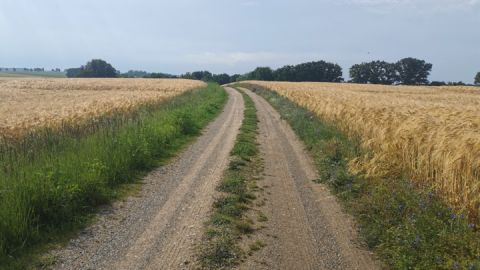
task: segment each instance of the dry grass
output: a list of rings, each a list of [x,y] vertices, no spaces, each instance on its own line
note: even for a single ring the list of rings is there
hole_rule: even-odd
[[[351,136],[359,136],[364,146],[372,150],[372,154],[351,162],[351,170],[364,172],[371,176],[383,176],[394,173],[400,174],[405,173],[418,185],[433,189],[451,204],[461,210],[468,209],[473,218],[478,220],[480,203],[480,88],[470,87],[424,87],[315,83],[249,82],[271,89],[314,112],[324,119],[333,122]]]
[[[116,111],[129,111],[142,104],[157,102],[194,88],[205,86],[203,82],[190,80],[170,79],[53,79],[28,78],[0,78],[0,135],[8,137],[17,137],[37,128],[54,127],[67,123],[74,123]]]

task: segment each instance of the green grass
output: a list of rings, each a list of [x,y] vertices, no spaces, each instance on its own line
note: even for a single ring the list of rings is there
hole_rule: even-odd
[[[46,130],[32,134],[19,141],[0,140],[0,266],[4,268],[24,268],[25,256],[34,252],[37,247],[60,238],[66,233],[85,225],[97,206],[107,203],[125,193],[125,184],[135,183],[143,174],[173,155],[201,132],[199,131],[220,112],[227,98],[226,92],[217,85],[211,84],[203,89],[190,91],[161,103],[145,106],[129,114],[121,114],[109,115],[78,127],[67,126],[60,130]]]
[[[209,269],[229,269],[240,261],[246,252],[238,245],[242,235],[249,234],[254,231],[253,225],[253,221],[248,218],[246,214],[255,198],[255,181],[254,176],[259,174],[263,168],[262,163],[258,155],[258,149],[256,140],[257,130],[257,118],[255,106],[251,98],[241,91],[245,104],[244,119],[240,131],[233,149],[231,153],[231,161],[222,181],[216,189],[223,194],[214,201],[214,210],[207,225],[206,232],[206,236],[203,241],[203,245],[200,251],[200,261],[204,268]],[[256,244],[255,248],[258,250],[261,246]]]
[[[289,123],[308,148],[316,163],[320,176],[319,181],[328,185],[350,213],[356,218],[362,236],[370,248],[375,251],[387,266],[392,269],[480,269],[480,234],[475,225],[469,223],[462,213],[456,213],[431,192],[414,187],[407,178],[389,177],[378,179],[367,178],[362,175],[352,175],[347,169],[348,161],[359,156],[363,151],[357,139],[348,137],[337,129],[334,124],[324,121],[308,110],[271,91],[255,86],[248,86],[267,100]]]

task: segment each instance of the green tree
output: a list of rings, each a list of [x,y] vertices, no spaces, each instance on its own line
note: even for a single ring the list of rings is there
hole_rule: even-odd
[[[77,68],[72,68],[67,70],[67,77],[78,77],[99,78],[103,78],[118,77],[118,73],[116,69],[110,64],[103,60],[99,59],[93,59],[84,66]]]
[[[238,79],[242,76],[239,74],[235,74],[231,76],[230,81],[231,82],[236,82],[240,80]]]
[[[399,78],[399,82],[403,84],[408,85],[428,84],[428,77],[432,69],[432,64],[427,63],[423,60],[412,58],[404,58],[396,63],[396,67],[398,74]]]
[[[254,71],[250,73],[249,79],[254,80],[272,81],[274,80],[273,71],[270,67],[257,67]]]
[[[208,71],[196,71],[191,73],[189,72],[181,76],[182,78],[189,79],[199,80],[206,81],[212,81],[213,79],[213,74]]]
[[[296,71],[294,66],[288,65],[274,71],[274,77],[276,81],[296,81]]]
[[[80,76],[85,77],[104,78],[117,77],[118,73],[116,69],[110,64],[103,60],[99,59],[93,59],[84,66]]]
[[[69,79],[70,78],[80,77],[80,73],[82,72],[82,68],[68,68],[70,69],[66,69],[66,75]]]
[[[430,86],[443,86],[448,84],[443,81],[432,81],[431,83],[430,81]]]
[[[227,74],[223,73],[225,74],[217,74],[213,75],[213,81],[221,85],[227,84],[231,82],[231,77]]]
[[[295,81],[328,82],[339,82],[343,81],[342,74],[342,68],[337,64],[327,62],[323,61],[318,61],[316,62],[311,62],[300,64],[295,66]]]
[[[475,77],[474,82],[475,85],[480,85],[480,72],[478,72]]]
[[[389,85],[393,84],[397,81],[398,77],[395,64],[388,63],[384,61],[373,61],[371,62],[353,65],[350,69],[350,77],[352,78],[352,82],[357,83],[361,83],[384,84]]]

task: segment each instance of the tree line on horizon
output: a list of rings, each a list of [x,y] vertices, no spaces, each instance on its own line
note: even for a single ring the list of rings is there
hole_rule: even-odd
[[[221,85],[236,82],[248,80],[279,81],[302,82],[306,81],[311,82],[345,82],[342,69],[338,64],[322,61],[309,62],[296,65],[287,65],[274,70],[269,67],[258,67],[254,70],[242,75],[239,74],[231,75],[225,73],[219,74],[214,74],[208,71],[200,71],[190,72],[180,75],[175,75],[164,73],[149,73],[145,71],[139,71],[131,70],[125,73],[121,73],[115,69],[112,65],[101,59],[93,59],[83,66],[66,70],[67,77],[107,77],[144,78],[181,78],[216,82]],[[436,81],[430,82],[428,78],[432,69],[433,65],[423,60],[409,57],[400,60],[395,63],[391,63],[384,61],[372,61],[354,65],[350,68],[349,73],[351,79],[346,82],[364,84],[376,84],[391,85],[395,84],[410,85],[431,85],[435,86],[448,85],[467,85],[462,82],[448,82]],[[474,79],[474,84],[480,85],[480,72],[478,72]]]

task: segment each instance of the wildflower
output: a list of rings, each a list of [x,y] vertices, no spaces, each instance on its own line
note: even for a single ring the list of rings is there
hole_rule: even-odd
[[[421,201],[420,204],[420,208],[423,210],[425,210],[427,207],[426,203],[423,201]]]

